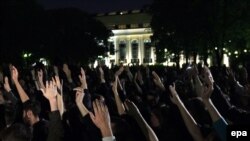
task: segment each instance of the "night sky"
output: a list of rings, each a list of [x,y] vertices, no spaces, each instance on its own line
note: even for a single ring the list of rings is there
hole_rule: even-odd
[[[66,7],[73,7],[81,9],[90,13],[99,13],[117,11],[126,10],[141,9],[144,5],[149,4],[154,0],[38,0],[40,4],[44,6],[45,9],[63,8]]]

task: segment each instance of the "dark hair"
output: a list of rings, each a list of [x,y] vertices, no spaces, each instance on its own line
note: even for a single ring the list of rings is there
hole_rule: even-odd
[[[7,128],[1,132],[1,137],[0,137],[2,141],[30,141],[32,136],[31,132],[25,125],[21,124],[15,124]]]
[[[27,111],[30,110],[32,111],[35,116],[39,116],[39,115],[41,111],[41,106],[40,102],[36,101],[31,101],[30,100],[26,101],[23,105],[23,110]]]

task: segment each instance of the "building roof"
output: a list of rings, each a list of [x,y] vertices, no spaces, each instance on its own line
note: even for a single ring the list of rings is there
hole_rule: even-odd
[[[152,16],[142,10],[134,10],[130,11],[124,11],[105,13],[101,13],[96,15],[96,19],[100,20],[102,22],[110,29],[124,29],[143,28],[149,28]]]

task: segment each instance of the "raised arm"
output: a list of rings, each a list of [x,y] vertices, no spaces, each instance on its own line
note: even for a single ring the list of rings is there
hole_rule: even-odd
[[[88,110],[83,103],[83,99],[85,95],[83,89],[80,87],[76,88],[74,88],[74,91],[76,91],[75,97],[75,101],[78,108],[82,116],[83,117],[84,117],[90,112]]]
[[[18,72],[18,71],[15,66],[12,66],[12,70],[11,68],[12,74],[12,79],[15,85],[19,95],[22,102],[23,103],[24,103],[29,100],[29,97],[28,96],[22,87],[18,80],[18,75],[19,77]]]
[[[61,117],[61,119],[65,111],[64,103],[63,98],[63,83],[62,85],[63,81],[60,81],[60,79],[58,75],[57,75],[53,78],[53,82],[56,84],[57,88],[58,95],[57,96],[57,101],[59,110]]]
[[[133,80],[137,90],[141,95],[143,92],[141,88],[137,82],[138,77],[138,73],[136,72],[134,76],[134,79]]]
[[[118,79],[119,79],[117,75],[115,78],[114,84],[113,82],[112,90],[114,94],[116,105],[118,110],[118,114],[121,115],[125,114],[125,108],[119,96],[118,89],[117,91]]]
[[[37,73],[38,78],[38,82],[40,89],[45,89],[45,86],[43,80],[44,76],[43,78],[44,74],[43,76],[43,71],[41,68]]]
[[[152,72],[153,78],[153,80],[156,86],[157,86],[163,91],[167,90],[165,88],[165,87],[157,73],[154,71]]]
[[[129,115],[133,117],[137,122],[143,133],[146,137],[147,141],[158,141],[158,139],[152,128],[150,127],[141,114],[139,110],[136,105],[132,102],[128,100],[125,101],[125,106]]]
[[[85,72],[82,67],[81,70],[81,75],[79,75],[79,79],[81,83],[81,87],[83,90],[88,89],[88,86],[87,85]]]
[[[102,136],[102,140],[105,141],[115,141],[115,136],[114,138],[113,133],[111,128],[111,124],[109,112],[107,106],[102,102],[98,100],[95,100],[93,103],[93,105],[94,113],[90,112],[90,115],[91,119],[93,122],[101,132]]]
[[[130,70],[129,67],[130,66],[126,66],[124,69],[128,77],[130,82],[134,81],[133,80],[133,75]]]
[[[12,92],[11,88],[9,84],[9,80],[7,76],[5,76],[4,81],[4,88],[7,93],[7,95],[6,95],[8,100],[9,100],[15,105],[17,103],[17,99],[13,93]]]
[[[175,85],[171,86],[170,84],[169,89],[171,93],[171,94],[170,98],[172,102],[176,105],[177,105],[178,108],[181,114],[182,118],[183,119],[186,126],[193,139],[196,141],[204,141],[204,139],[201,132],[200,127],[199,129],[198,125],[194,119],[186,108],[185,106],[179,97],[175,89]]]
[[[63,72],[64,72],[69,83],[73,83],[73,80],[71,75],[71,71],[68,66],[67,64],[63,64]]]
[[[63,135],[63,128],[61,120],[59,110],[58,112],[58,107],[57,98],[56,98],[58,94],[56,83],[52,81],[46,81],[46,85],[45,89],[41,89],[45,98],[49,101],[50,105],[51,112],[49,114],[50,119],[49,124],[49,131],[47,141],[62,141]]]
[[[99,66],[100,78],[101,83],[105,83],[106,81],[105,82],[104,72],[101,66],[100,68]]]
[[[226,141],[226,128],[228,124],[227,123],[216,108],[213,104],[212,100],[210,99],[211,95],[212,94],[214,89],[213,86],[213,78],[211,73],[209,69],[206,66],[205,70],[204,79],[204,83],[205,83],[203,87],[204,87],[204,91],[201,95],[203,102],[209,113],[210,117],[211,117],[214,124],[214,127],[215,129],[222,141]]]
[[[39,91],[40,89],[39,84],[37,80],[37,78],[35,74],[35,70],[33,69],[31,70],[32,80],[33,80],[36,87],[36,90]]]

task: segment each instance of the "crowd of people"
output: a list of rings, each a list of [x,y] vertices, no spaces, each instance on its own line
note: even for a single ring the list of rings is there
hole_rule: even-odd
[[[250,124],[250,86],[248,80],[247,68],[231,69],[224,67],[209,67],[198,64],[187,65],[180,69],[175,67],[137,66],[130,67],[121,65],[110,69],[104,65],[100,65],[96,68],[92,68],[64,63],[63,65],[46,66],[39,64],[29,69],[25,69],[11,64],[1,67],[0,72],[0,140],[5,141],[102,141],[181,141],[206,141],[204,140],[214,141],[219,140],[226,141],[226,129],[229,124]]]

